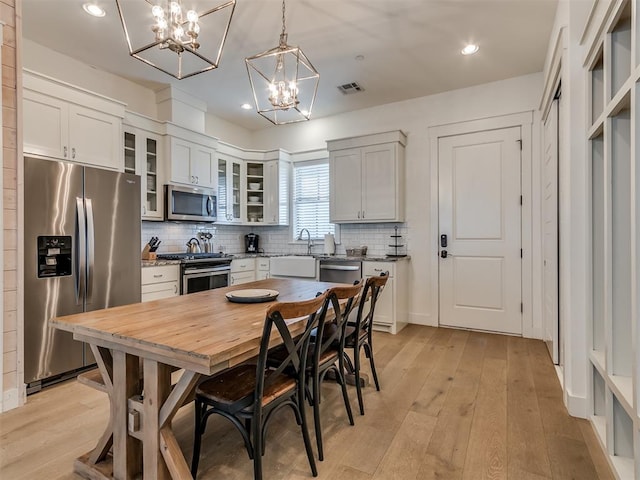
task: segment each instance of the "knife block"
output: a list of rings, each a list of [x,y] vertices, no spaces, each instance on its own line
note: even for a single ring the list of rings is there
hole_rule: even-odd
[[[151,252],[150,249],[149,245],[147,243],[144,248],[142,252],[142,259],[152,261],[157,259],[157,255],[156,252]]]

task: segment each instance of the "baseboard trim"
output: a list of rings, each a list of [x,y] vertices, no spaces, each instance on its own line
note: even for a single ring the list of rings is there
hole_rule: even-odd
[[[2,407],[1,411],[8,411],[17,408],[20,404],[20,399],[19,390],[16,388],[5,391],[3,394],[2,403],[1,407]]]
[[[429,326],[438,327],[437,319],[434,319],[431,315],[427,314],[411,313],[411,311],[408,315],[408,319],[410,324],[415,324]]]
[[[588,417],[588,399],[583,396],[578,396],[572,395],[569,390],[565,390],[565,404],[570,415],[575,417],[587,419]]]

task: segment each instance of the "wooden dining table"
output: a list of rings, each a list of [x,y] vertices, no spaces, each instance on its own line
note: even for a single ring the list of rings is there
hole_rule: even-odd
[[[244,289],[272,289],[280,292],[277,301],[289,302],[307,300],[315,297],[317,293],[340,284],[294,279],[268,279],[250,283],[165,299],[54,318],[49,322],[55,328],[72,332],[75,339],[89,344],[97,362],[110,403],[110,422],[94,449],[76,460],[73,470],[84,478],[128,480],[141,477],[155,480],[191,478],[190,470],[172,429],[172,420],[181,406],[188,402],[201,376],[211,375],[241,363],[258,354],[266,311],[273,303],[231,303],[225,296],[230,291]],[[289,324],[293,334],[304,329],[304,318]],[[172,371],[180,377],[172,383]],[[277,334],[273,341],[279,343]]]

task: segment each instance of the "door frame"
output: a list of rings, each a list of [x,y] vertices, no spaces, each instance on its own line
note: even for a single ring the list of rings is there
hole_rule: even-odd
[[[532,155],[534,147],[532,140],[532,129],[534,117],[533,110],[517,113],[429,127],[428,131],[430,146],[430,186],[431,190],[429,211],[431,220],[429,245],[431,258],[434,262],[438,262],[439,214],[439,156],[438,149],[439,139],[443,137],[514,127],[520,127],[522,140],[521,161],[521,192],[523,199],[521,214],[521,243],[523,251],[521,274],[522,301],[523,305],[522,322],[522,337],[541,338],[542,332],[541,325],[533,325],[533,285],[532,268],[534,255],[532,229],[533,217],[533,184]],[[431,316],[440,324],[439,285],[439,269],[437,263],[430,270],[430,277],[432,305]]]

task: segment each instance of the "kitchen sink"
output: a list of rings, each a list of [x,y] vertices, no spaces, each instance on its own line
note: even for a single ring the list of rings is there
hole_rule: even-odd
[[[275,277],[289,277],[312,278],[316,278],[316,259],[312,256],[308,256],[290,255],[292,256],[270,257],[270,276]]]

